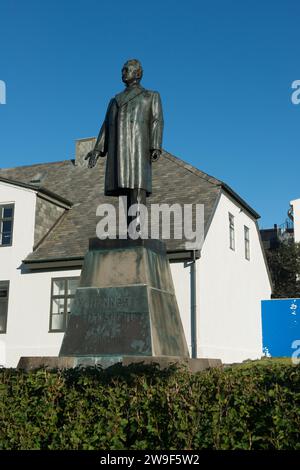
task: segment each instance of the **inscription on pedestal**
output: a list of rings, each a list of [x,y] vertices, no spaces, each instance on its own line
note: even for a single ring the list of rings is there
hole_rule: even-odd
[[[129,304],[129,298],[127,297],[109,297],[105,299],[104,298],[104,303],[103,307],[108,309],[111,308],[119,308],[123,306],[126,306],[126,308]]]
[[[67,330],[60,355],[96,355],[129,354],[152,355],[149,314],[148,307],[147,290],[146,286],[129,286],[118,288],[78,288]]]

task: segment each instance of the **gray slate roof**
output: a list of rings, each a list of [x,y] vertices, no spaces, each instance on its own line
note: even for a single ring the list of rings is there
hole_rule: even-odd
[[[26,261],[67,259],[84,257],[88,247],[88,239],[96,236],[95,229],[99,219],[96,215],[96,207],[102,203],[112,203],[117,204],[117,198],[104,196],[104,183],[105,159],[99,159],[96,167],[92,169],[74,165],[74,161],[70,160],[6,169],[0,169],[0,177],[28,184],[33,180],[39,179],[42,187],[72,203],[72,207],[68,210],[59,222],[50,232],[34,252],[28,255]],[[208,227],[220,193],[222,189],[236,199],[254,218],[259,218],[258,214],[224,183],[216,178],[212,177],[164,151],[159,161],[153,164],[153,195],[147,200],[151,203],[186,204],[197,203],[205,205],[205,226]],[[185,250],[184,241],[176,240],[168,240],[167,245],[168,251]]]
[[[54,193],[46,188],[42,186],[31,183],[27,183],[22,181],[15,180],[11,178],[7,178],[3,176],[2,177],[1,170],[0,171],[0,182],[2,182],[29,189],[36,191],[39,195],[43,195],[53,200],[53,202],[59,205],[63,205],[64,207],[69,208],[72,206],[72,203],[59,195]]]

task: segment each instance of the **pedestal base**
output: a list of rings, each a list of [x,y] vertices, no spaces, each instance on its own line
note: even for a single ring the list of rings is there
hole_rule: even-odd
[[[123,366],[128,366],[131,364],[143,363],[144,365],[157,364],[160,369],[164,369],[173,364],[184,365],[193,373],[199,372],[211,368],[222,367],[221,360],[217,359],[202,358],[194,359],[171,356],[115,356],[100,356],[98,357],[22,357],[19,362],[17,368],[28,371],[44,367],[50,369],[66,369],[78,367],[87,367],[100,366],[103,368],[107,368],[117,363],[122,363]]]
[[[165,244],[159,240],[104,240],[92,239],[90,243],[90,248],[85,258],[79,287],[76,292],[74,301],[59,356],[65,357],[140,356],[172,356],[189,357],[188,349],[177,303],[170,268],[165,249]]]

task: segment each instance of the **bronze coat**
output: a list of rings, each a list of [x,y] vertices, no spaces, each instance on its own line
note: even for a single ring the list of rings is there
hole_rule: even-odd
[[[147,194],[151,194],[152,190],[151,150],[156,149],[161,150],[163,129],[163,118],[161,102],[159,93],[146,90],[139,85],[124,91],[113,98],[109,104],[104,122],[102,126],[94,149],[107,155],[105,185],[105,195],[118,195],[126,193],[127,189],[139,188],[146,190]]]

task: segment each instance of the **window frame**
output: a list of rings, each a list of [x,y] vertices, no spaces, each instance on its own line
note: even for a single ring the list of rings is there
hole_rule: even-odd
[[[236,248],[235,237],[235,224],[234,219],[235,219],[234,215],[229,212],[228,214],[229,226],[229,246],[232,251],[236,251],[235,248]]]
[[[9,301],[10,285],[10,281],[8,280],[1,280],[0,283],[0,289],[7,288],[6,306],[5,321],[5,328],[2,332],[0,329],[0,334],[6,334],[7,332],[7,326]],[[0,303],[3,301],[1,297],[0,298]]]
[[[51,278],[51,287],[50,308],[49,329],[49,333],[56,333],[65,332],[67,327],[68,319],[68,313],[67,309],[68,303],[68,299],[74,299],[75,295],[67,295],[68,289],[68,282],[74,280],[79,280],[81,276],[71,276],[69,277],[61,277]],[[53,301],[56,299],[64,299],[63,327],[62,329],[52,329],[53,307]],[[56,281],[64,281],[64,295],[54,295],[54,285]]]
[[[11,247],[13,244],[14,222],[15,212],[15,204],[13,203],[0,203],[0,248]],[[11,233],[11,239],[10,244],[1,244],[2,236],[1,228],[3,221],[10,221],[12,222]],[[2,217],[2,210],[6,208],[11,208],[12,210],[12,217],[7,217],[5,219],[3,215]]]
[[[250,261],[251,256],[250,247],[250,230],[248,226],[244,225],[244,249],[245,259],[248,261]]]

